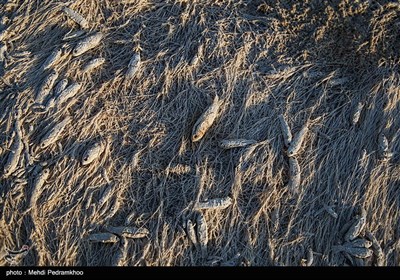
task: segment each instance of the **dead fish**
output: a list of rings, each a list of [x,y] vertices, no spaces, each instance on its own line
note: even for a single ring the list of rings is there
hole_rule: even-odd
[[[301,180],[301,173],[300,166],[296,158],[292,157],[290,157],[289,160],[289,169],[290,177],[288,185],[289,186],[289,190],[293,193],[298,193]]]
[[[55,85],[54,90],[54,95],[56,96],[60,95],[62,91],[64,91],[68,84],[68,79],[64,78],[65,79],[62,79]]]
[[[295,155],[296,154],[297,154],[301,147],[306,135],[308,131],[308,124],[306,123],[302,128],[295,136],[291,142],[289,147],[288,150],[288,156],[290,157]]]
[[[368,240],[362,238],[358,238],[350,242],[346,242],[343,246],[352,247],[369,248],[372,246],[372,242]]]
[[[363,247],[358,247],[346,246],[338,245],[340,246],[336,246],[336,250],[340,252],[344,252],[349,254],[355,257],[360,258],[367,258],[373,255],[373,251],[367,248]]]
[[[97,157],[98,158],[103,151],[104,150],[104,146],[99,142],[96,143],[87,148],[83,154],[81,161],[82,165],[87,165],[94,161]]]
[[[200,246],[201,251],[203,255],[204,257],[207,251],[208,237],[208,230],[206,221],[204,215],[200,212],[198,212],[197,215],[196,224],[197,222],[197,239]]]
[[[7,28],[1,31],[0,32],[0,41],[4,41],[4,39],[8,34],[8,29]]]
[[[370,240],[372,244],[372,248],[373,252],[376,257],[376,265],[379,266],[384,266],[384,258],[385,256],[383,251],[378,241],[374,235],[371,232],[367,231],[366,230],[366,235],[369,240]]]
[[[45,61],[42,66],[43,70],[46,70],[50,68],[58,61],[62,54],[62,50],[60,49],[56,49],[49,55]]]
[[[55,82],[58,77],[58,73],[57,72],[53,70],[44,80],[41,85],[37,94],[35,98],[36,103],[42,103],[46,96],[47,95],[49,94],[53,87]]]
[[[76,57],[77,56],[81,55],[86,52],[98,46],[103,38],[103,34],[101,32],[97,32],[97,33],[91,35],[79,41],[75,47],[72,52],[72,55]]]
[[[193,57],[190,62],[190,66],[195,66],[199,62],[201,55],[202,57],[204,47],[202,46],[204,45],[200,45],[198,48],[197,52]]]
[[[66,79],[64,78],[57,83],[54,88],[54,92],[53,96],[48,99],[45,105],[45,110],[47,110],[54,107],[56,102],[56,100],[60,94],[64,91],[68,84],[68,79]]]
[[[220,141],[220,145],[219,146],[224,149],[230,149],[234,148],[243,147],[257,143],[257,141],[249,139],[228,139]]]
[[[6,251],[6,255],[4,256],[4,260],[11,265],[19,265],[19,263],[28,253],[30,249],[31,248],[27,245],[23,245],[21,249],[19,250],[10,250],[6,248],[5,251]]]
[[[211,127],[217,117],[220,106],[222,103],[219,99],[218,95],[216,95],[212,103],[196,122],[192,130],[192,142],[196,142],[200,140],[205,134],[210,127]]]
[[[140,55],[139,53],[135,53],[132,57],[129,62],[127,71],[125,75],[127,79],[129,79],[133,78],[137,71],[140,65],[141,59]]]
[[[50,174],[50,172],[48,168],[46,168],[42,170],[35,179],[33,185],[32,195],[30,201],[30,208],[34,207],[36,204],[37,199],[40,192],[43,186],[48,178]]]
[[[120,226],[116,227],[110,226],[106,226],[106,230],[114,234],[127,238],[136,239],[148,237],[149,233],[148,229],[144,228],[140,228],[132,226]]]
[[[95,243],[115,243],[119,241],[119,237],[111,233],[94,233],[96,234],[91,234],[88,239],[90,242]]]
[[[190,219],[188,219],[186,225],[186,231],[189,238],[193,244],[197,247],[198,245],[195,229],[194,225]]]
[[[4,178],[6,178],[13,173],[16,169],[18,165],[21,154],[22,154],[23,148],[22,133],[19,121],[20,120],[16,120],[15,125],[15,134],[12,146],[6,162],[3,168],[3,172]]]
[[[379,148],[382,160],[388,160],[392,157],[392,153],[390,152],[389,151],[389,142],[385,135],[382,132],[379,137]]]
[[[58,107],[60,105],[69,99],[73,98],[79,91],[81,89],[81,85],[79,83],[75,82],[74,83],[65,88],[59,95],[55,97],[54,106]]]
[[[1,41],[0,44],[0,63],[4,62],[5,60],[5,55],[7,52],[7,45],[2,43]]]
[[[361,214],[352,224],[349,229],[346,233],[344,237],[345,240],[347,241],[351,241],[357,238],[360,234],[365,226],[366,222],[366,210],[363,208],[361,208]]]
[[[194,209],[196,210],[209,209],[220,209],[218,210],[224,209],[228,207],[232,204],[232,199],[229,197],[226,197],[222,198],[217,198],[209,200],[205,202],[199,202],[195,205]]]
[[[312,250],[310,247],[307,252],[307,259],[306,266],[310,267],[311,266],[312,266],[314,258],[313,255],[314,255]]]
[[[354,109],[353,112],[351,122],[352,120],[352,125],[356,125],[359,121],[361,114],[362,110],[364,106],[362,102],[358,102],[358,103]]]
[[[99,201],[99,208],[103,206],[111,197],[113,192],[114,186],[111,184],[110,184],[103,193]]]
[[[177,164],[167,167],[165,172],[167,173],[171,173],[179,175],[190,173],[192,169],[191,166],[182,164]]]
[[[11,250],[6,248],[6,250],[7,254],[11,257],[15,257],[19,255],[21,255],[25,256],[28,252],[30,248],[28,245],[24,245],[20,248],[22,249],[16,250]]]
[[[80,28],[86,29],[89,27],[89,23],[88,22],[82,15],[75,11],[70,8],[64,6],[63,8],[62,6],[62,11],[68,16],[76,23],[82,27]]]
[[[71,122],[71,119],[68,115],[64,120],[57,124],[43,136],[40,142],[40,147],[43,149],[56,142],[67,125]]]
[[[91,60],[83,67],[82,72],[88,73],[98,67],[105,63],[105,59],[103,58],[96,58]]]
[[[349,78],[345,77],[341,78],[337,78],[330,80],[330,84],[332,87],[335,86],[346,84],[349,80]]]
[[[292,136],[290,128],[285,118],[281,113],[279,116],[280,126],[281,124],[281,130],[283,135],[284,141],[286,147],[290,147],[289,146],[292,140]]]

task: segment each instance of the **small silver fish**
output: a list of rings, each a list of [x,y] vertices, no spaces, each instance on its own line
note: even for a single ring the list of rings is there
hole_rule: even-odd
[[[144,228],[140,228],[132,226],[120,226],[116,227],[110,226],[106,226],[106,230],[114,234],[128,238],[137,239],[146,237],[150,234],[149,233],[148,229]]]
[[[115,243],[119,241],[119,237],[111,233],[94,233],[96,234],[91,234],[88,239],[90,242],[95,243]]]
[[[103,34],[101,32],[97,32],[79,41],[75,47],[72,52],[72,55],[76,57],[77,56],[81,55],[86,52],[98,46],[103,38]]]
[[[197,247],[198,245],[197,238],[194,225],[190,219],[188,219],[186,225],[186,231],[189,238],[193,244]]]
[[[214,98],[212,103],[196,122],[192,130],[192,142],[196,142],[200,140],[205,134],[212,125],[217,117],[220,106],[222,103],[219,99],[218,95],[217,94]]]
[[[125,75],[127,79],[129,79],[133,78],[137,71],[140,65],[141,59],[140,55],[139,53],[135,53],[132,57],[129,62],[127,71]]]
[[[219,141],[221,142],[219,146],[224,149],[230,149],[234,148],[243,147],[257,143],[257,141],[250,139],[227,139]]]
[[[298,193],[301,180],[301,171],[300,166],[296,158],[292,157],[290,157],[289,160],[289,171],[290,175],[289,184],[289,188],[292,193]]]
[[[365,226],[366,222],[366,218],[367,214],[365,209],[363,208],[361,208],[361,215],[353,222],[348,230],[345,235],[344,238],[346,241],[351,241],[357,238],[360,234]]]
[[[80,83],[74,82],[63,90],[59,95],[55,97],[54,106],[58,107],[59,106],[63,103],[72,98],[78,93],[81,88],[81,85],[79,84]]]
[[[195,210],[210,209],[224,209],[228,207],[232,204],[232,199],[229,197],[226,197],[222,198],[217,198],[209,200],[205,202],[201,202],[197,203],[194,207]]]
[[[43,70],[46,70],[50,68],[58,61],[62,54],[62,50],[60,49],[56,49],[49,55],[45,61],[42,66]]]
[[[40,142],[40,147],[43,149],[56,142],[57,141],[67,125],[71,122],[71,118],[69,116],[64,119],[64,120],[57,124],[43,136]]]
[[[285,118],[281,113],[279,116],[280,126],[281,124],[281,130],[283,135],[284,141],[286,147],[290,147],[289,146],[292,140],[292,136],[290,128]]]
[[[62,91],[64,91],[68,84],[68,79],[64,78],[65,79],[62,79],[55,85],[54,90],[54,95],[56,96],[60,95]]]
[[[103,58],[96,58],[91,60],[82,68],[82,72],[87,73],[91,72],[91,71],[105,63],[105,59]]]
[[[291,142],[289,147],[288,149],[288,153],[289,157],[296,155],[300,149],[307,133],[308,131],[308,124],[306,123],[302,128],[295,136]]]
[[[352,117],[351,121],[353,126],[357,124],[359,121],[363,107],[364,107],[364,104],[362,102],[358,102],[353,111]]]
[[[18,165],[21,154],[22,154],[23,148],[22,133],[19,120],[16,120],[15,125],[15,134],[12,146],[6,162],[3,168],[3,174],[4,178],[6,178],[13,173],[16,169]]]
[[[82,27],[80,28],[86,29],[89,27],[89,23],[88,22],[82,15],[75,11],[70,8],[64,6],[63,8],[62,6],[62,11],[67,15],[76,23]]]
[[[207,252],[208,236],[208,229],[206,221],[204,215],[200,212],[198,212],[197,215],[196,224],[197,222],[197,239],[203,256],[205,256],[206,252]]]
[[[58,73],[57,72],[53,70],[44,80],[41,85],[39,89],[35,98],[36,103],[41,104],[47,95],[49,94],[53,87],[55,82],[58,77]]]
[[[33,185],[32,195],[30,200],[30,204],[29,208],[32,208],[36,206],[36,202],[41,191],[43,186],[48,178],[50,174],[50,172],[48,168],[46,168],[42,170],[35,179]]]
[[[92,162],[97,158],[98,158],[103,151],[104,150],[104,146],[99,142],[97,142],[87,148],[83,154],[81,161],[82,165],[84,166],[89,164]]]

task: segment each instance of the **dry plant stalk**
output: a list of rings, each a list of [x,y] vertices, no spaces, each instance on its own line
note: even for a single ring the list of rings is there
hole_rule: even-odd
[[[117,251],[116,254],[113,259],[112,265],[115,266],[122,266],[124,265],[124,261],[127,257],[128,251],[128,240],[125,239],[127,238],[122,238],[120,244],[121,242],[120,247]]]
[[[108,231],[119,236],[126,237],[124,238],[138,239],[148,237],[149,233],[148,229],[142,227],[140,228],[132,226],[120,226],[116,227],[112,226],[107,226],[106,229]]]
[[[200,117],[196,122],[192,130],[192,142],[196,142],[200,140],[205,134],[210,127],[211,127],[215,120],[218,114],[219,109],[222,102],[219,99],[218,95],[217,94],[214,98],[212,103],[208,108]]]
[[[249,139],[226,139],[220,141],[220,147],[224,149],[230,149],[234,148],[243,147],[257,143],[257,141]]]
[[[294,137],[290,144],[289,148],[288,149],[288,153],[289,157],[296,155],[301,148],[303,141],[305,138],[308,131],[308,123],[306,123],[301,129]]]
[[[100,142],[97,142],[88,147],[84,152],[82,156],[81,162],[83,166],[87,165],[91,163],[100,156],[104,149],[104,145]]]
[[[45,148],[54,143],[57,141],[67,125],[71,122],[71,117],[67,116],[64,120],[57,124],[43,136],[40,142],[40,146],[42,149]]]
[[[97,32],[79,41],[73,50],[72,53],[73,56],[79,56],[88,51],[98,46],[103,38],[103,34],[101,32]]]
[[[88,240],[93,243],[115,243],[119,241],[119,237],[111,233],[93,233],[95,234],[90,234]]]
[[[292,136],[290,128],[285,118],[281,113],[279,116],[279,119],[283,136],[285,145],[286,147],[290,147],[289,146],[292,140]]]
[[[62,11],[68,16],[76,23],[81,26],[81,28],[85,29],[89,28],[89,24],[88,22],[82,15],[75,11],[70,8],[64,6],[63,8],[62,6]]]
[[[376,265],[379,266],[384,266],[384,263],[385,255],[383,251],[381,246],[376,238],[371,232],[367,231],[366,230],[366,235],[369,240],[370,238],[370,240],[372,244],[372,248],[373,252],[376,257]]]
[[[74,39],[83,35],[87,32],[83,30],[79,30],[74,32],[69,32],[65,35],[64,36],[62,40],[62,41],[66,41]]]
[[[228,207],[232,204],[232,199],[229,197],[225,197],[223,198],[217,198],[209,200],[205,202],[198,202],[194,207],[195,210],[220,210],[224,209]]]

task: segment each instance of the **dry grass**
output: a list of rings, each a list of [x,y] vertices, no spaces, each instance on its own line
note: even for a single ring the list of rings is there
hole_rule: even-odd
[[[93,0],[71,1],[70,7],[85,16],[89,24],[88,33],[102,32],[104,37],[99,46],[77,57],[64,53],[52,68],[43,72],[42,65],[55,49],[71,50],[82,37],[61,41],[68,32],[81,30],[79,26],[60,11],[64,1],[34,0],[2,1],[0,7],[2,18],[0,31],[7,27],[0,41],[8,47],[0,68],[0,167],[5,164],[12,143],[16,109],[20,107],[24,148],[17,170],[10,176],[0,178],[0,248],[16,249],[27,243],[33,247],[19,264],[28,265],[208,265],[219,263],[242,265],[299,265],[304,263],[310,248],[314,253],[314,265],[375,265],[375,257],[352,262],[332,247],[342,244],[346,226],[363,206],[367,213],[365,229],[376,237],[383,250],[385,265],[400,265],[400,88],[399,59],[400,5],[383,0],[299,1],[233,1],[133,0],[129,1]],[[47,112],[30,109],[38,88],[51,69],[57,70],[60,81],[64,77],[83,86],[73,100]],[[222,210],[203,211],[208,230],[207,254],[194,246],[180,228],[187,217],[194,221],[193,202],[227,196],[232,198],[232,206]],[[301,171],[301,186],[296,195],[288,191],[289,164],[279,120],[280,113],[284,115],[294,135],[308,122],[309,130],[297,156]],[[149,237],[112,244],[93,244],[88,241],[89,234],[102,231],[106,226],[122,226],[126,221],[129,225],[148,228]],[[223,100],[218,117],[204,137],[196,143],[191,142],[191,130],[198,118],[211,103],[216,94]],[[57,142],[43,149],[39,147],[42,136],[69,115],[72,119]],[[34,183],[43,165],[50,170],[50,175],[39,192],[36,206],[29,208]],[[104,153],[90,164],[82,166],[81,158],[86,149],[99,141],[104,144]],[[221,139],[253,139],[258,142],[247,147],[225,150],[218,146]],[[135,52],[140,52],[141,64],[132,79],[124,79],[128,64]],[[393,157],[383,161],[379,153],[379,137],[382,133],[387,137]],[[95,57],[106,58],[104,64],[88,73],[81,72],[82,67]],[[360,101],[364,105],[358,125],[352,125],[352,113]],[[337,215],[336,219],[326,209],[331,206]]]

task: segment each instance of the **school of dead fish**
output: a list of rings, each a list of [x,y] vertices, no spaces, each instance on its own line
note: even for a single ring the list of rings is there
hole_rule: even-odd
[[[46,111],[53,108],[58,108],[69,100],[73,99],[82,88],[81,84],[75,81],[69,82],[67,78],[58,79],[59,75],[53,68],[66,52],[61,48],[56,48],[46,59],[42,65],[42,71],[49,72],[37,89],[35,100],[36,106],[41,105]],[[360,237],[366,223],[366,212],[363,207],[360,213],[346,232],[344,237],[345,243],[334,247],[335,252],[343,252],[350,256],[362,259],[376,255],[377,265],[383,265],[384,254],[379,243],[373,234],[367,231],[366,236],[369,240]],[[208,227],[203,211],[227,209],[232,204],[232,200],[229,196],[195,203],[193,208],[194,218],[186,220],[183,226],[190,241],[200,250],[204,257],[207,253],[208,233]],[[301,169],[297,157],[300,152],[309,129],[307,121],[293,137],[289,124],[283,114],[278,115],[284,145],[287,149],[289,168],[289,177],[288,188],[292,194],[298,193],[301,186]],[[127,239],[147,238],[150,234],[145,227],[123,226],[105,226],[105,232],[91,233],[88,238],[89,243],[115,243],[121,241],[122,245],[116,262],[119,263],[127,248]],[[21,111],[19,107],[14,115],[13,139],[3,167],[3,178],[8,178],[17,170],[24,147],[21,119]],[[192,128],[191,139],[193,143],[201,140],[217,120],[223,102],[216,94],[213,101],[197,120]],[[44,149],[57,142],[65,129],[73,120],[69,115],[54,125],[40,138],[39,147]],[[100,32],[94,32],[78,41],[72,51],[71,55],[77,57],[99,46],[105,35]],[[63,41],[72,40],[84,35],[89,27],[89,23],[83,16],[72,9],[65,6],[60,10],[83,29],[69,33],[64,36]],[[34,209],[42,189],[51,174],[49,168],[44,168],[37,175],[33,182],[29,209]],[[100,157],[104,150],[104,143],[96,142],[87,146],[82,155],[81,162],[82,166],[88,165]],[[221,140],[218,145],[223,149],[241,148],[258,143],[252,139],[239,138]],[[129,62],[124,76],[128,79],[132,79],[140,68],[141,57],[139,52],[134,52]],[[379,150],[382,158],[388,160],[392,155],[389,151],[389,142],[383,133],[379,135]],[[89,73],[104,64],[106,60],[101,57],[90,59],[82,68],[82,73]],[[364,104],[359,101],[352,112],[351,123],[354,126],[359,123]],[[111,198],[114,188],[113,184],[109,184],[100,199],[98,204],[99,210]],[[8,45],[2,42],[7,35],[7,28],[0,32],[0,63],[4,60]],[[11,262],[14,258],[26,255],[29,247],[25,245],[20,251],[9,251],[6,261]],[[306,266],[311,266],[313,262],[313,252],[310,248],[307,252]],[[195,65],[198,58],[196,54],[190,65]],[[332,210],[331,216],[337,219],[337,214]]]

